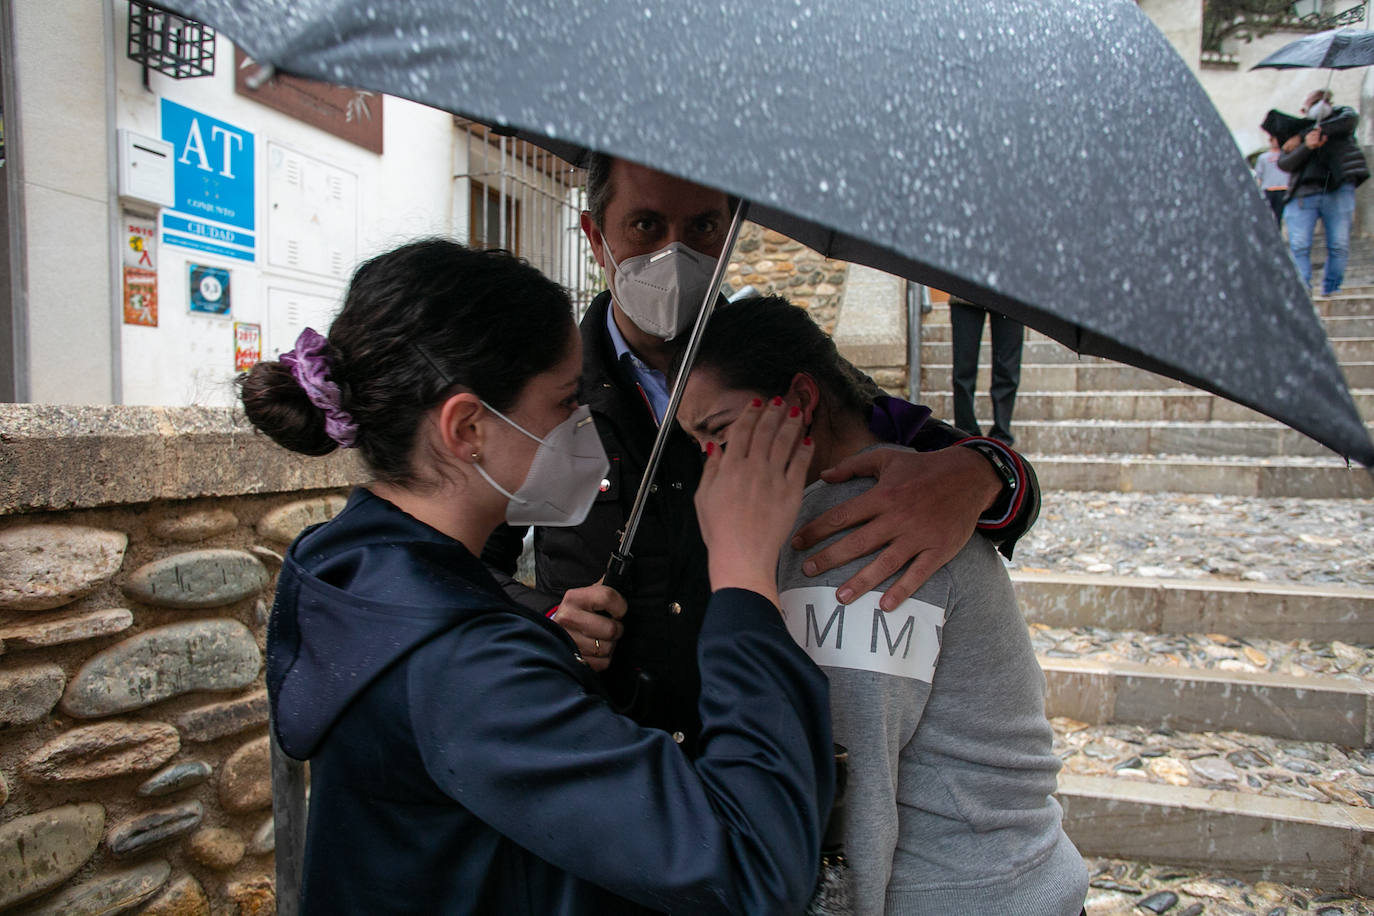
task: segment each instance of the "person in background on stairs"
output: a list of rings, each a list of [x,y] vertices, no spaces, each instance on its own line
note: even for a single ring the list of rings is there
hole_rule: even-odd
[[[1279,139],[1268,133],[1269,149],[1257,157],[1254,169],[1255,178],[1266,199],[1279,225],[1283,223],[1283,211],[1288,191],[1291,176],[1277,164],[1281,152]]]
[[[1349,240],[1355,205],[1355,188],[1370,177],[1369,168],[1354,136],[1359,114],[1349,106],[1332,107],[1330,90],[1314,90],[1306,99],[1300,112],[1317,123],[1298,135],[1299,142],[1279,156],[1278,166],[1292,175],[1284,216],[1288,229],[1290,250],[1305,286],[1310,288],[1312,280],[1311,250],[1316,223],[1320,217],[1326,237],[1327,257],[1323,275],[1322,296],[1329,296],[1341,288],[1349,252]]]
[[[844,847],[854,913],[911,916],[1080,916],[1090,880],[1081,856],[1062,828],[1062,809],[1053,797],[1060,767],[1044,705],[1045,682],[1003,563],[987,539],[974,538],[890,614],[878,608],[886,582],[851,600],[839,601],[836,590],[867,556],[813,579],[801,569],[816,548],[783,550],[778,561],[780,599],[789,632],[829,677],[833,735],[848,751],[848,776],[843,803]],[[798,526],[875,485],[863,476],[830,485],[819,474],[832,463],[868,451],[901,448],[884,442],[868,428],[868,400],[842,368],[834,343],[802,309],[777,296],[734,303],[716,310],[707,327],[676,418],[703,450],[745,448],[749,414],[769,400],[801,419],[815,444]]]
[[[954,426],[975,436],[983,435],[976,417],[975,397],[980,347],[985,316],[990,327],[992,361],[990,394],[993,420],[988,436],[1010,447],[1014,442],[1011,426],[1013,409],[1019,384],[1023,337],[1023,325],[1004,315],[988,311],[967,300],[952,296],[949,302],[952,342]]]

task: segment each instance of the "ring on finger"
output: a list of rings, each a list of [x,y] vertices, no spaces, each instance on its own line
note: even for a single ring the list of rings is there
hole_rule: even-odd
[[[598,656],[601,654],[600,649],[601,648],[599,639],[594,639],[594,654]]]

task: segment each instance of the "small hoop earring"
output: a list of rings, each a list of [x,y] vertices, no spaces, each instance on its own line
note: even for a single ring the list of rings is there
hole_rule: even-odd
[[[476,451],[471,452],[471,460],[475,463],[479,461],[480,459],[479,453]]]

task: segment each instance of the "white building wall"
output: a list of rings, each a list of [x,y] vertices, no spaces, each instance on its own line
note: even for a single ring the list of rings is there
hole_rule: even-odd
[[[164,98],[254,134],[257,258],[254,263],[159,243],[158,326],[121,326],[123,403],[227,405],[234,402],[234,322],[259,325],[264,359],[291,348],[301,326],[312,325],[323,333],[341,301],[348,277],[358,262],[417,236],[452,232],[451,190],[454,131],[450,114],[392,97],[385,99],[383,155],[378,155],[235,93],[234,52],[231,42],[219,36],[214,77],[175,80],[152,72],[148,91],[143,88],[141,67],[121,53],[117,62],[116,126],[152,137],[161,137],[160,110]],[[313,262],[298,270],[280,265],[282,239],[273,237],[274,226],[287,225],[281,207],[297,198],[283,198],[275,215],[271,195],[274,171],[285,155],[319,172],[321,166],[344,178],[351,206],[322,209],[321,218],[350,221],[353,225],[327,225],[328,234],[356,256],[323,274]],[[231,315],[223,317],[194,313],[189,309],[191,265],[219,266],[231,271]],[[117,15],[117,46],[123,48],[128,23]]]
[[[126,57],[128,12],[126,0],[23,0],[12,4],[17,111],[8,113],[20,126],[7,137],[21,170],[22,221],[27,293],[24,305],[27,399],[39,403],[71,404],[228,405],[234,401],[234,322],[261,326],[264,359],[292,346],[299,324],[310,323],[324,331],[356,263],[414,237],[455,232],[452,175],[466,164],[449,114],[388,96],[384,104],[384,154],[380,156],[235,93],[233,44],[219,37],[214,77],[175,80],[152,71],[145,90],[141,66]],[[125,215],[155,215],[155,208],[118,198],[115,154],[117,129],[160,139],[163,98],[254,134],[256,258],[250,262],[167,245],[160,237],[156,253],[158,313],[156,327],[124,324],[121,273]],[[321,211],[333,221],[327,231],[351,257],[322,273],[318,261],[298,267],[271,263],[272,225],[269,195],[274,151],[336,176],[352,191],[348,200]],[[189,311],[189,267],[194,264],[228,268],[231,279],[231,313],[222,317]]]
[[[20,129],[7,131],[6,142],[17,151],[20,174],[19,196],[10,205],[22,207],[23,236],[10,242],[23,247],[27,280],[26,315],[27,336],[19,345],[27,351],[27,399],[39,403],[109,404],[115,393],[114,322],[109,306],[111,281],[109,236],[111,179],[105,139],[113,128],[107,121],[106,66],[110,45],[106,38],[103,5],[83,0],[11,3],[14,44],[18,51],[13,62]]]
[[[1296,115],[1307,92],[1330,85],[1337,103],[1359,108],[1363,70],[1334,71],[1297,69],[1291,70],[1250,70],[1252,66],[1282,46],[1303,36],[1304,32],[1280,31],[1251,42],[1227,41],[1226,50],[1237,54],[1239,65],[1234,69],[1203,68],[1200,64],[1202,0],[1140,0],[1140,8],[1165,35],[1193,71],[1230,130],[1241,153],[1248,154],[1267,148],[1267,137],[1259,126],[1270,107]],[[1371,129],[1366,125],[1360,137],[1364,142]]]

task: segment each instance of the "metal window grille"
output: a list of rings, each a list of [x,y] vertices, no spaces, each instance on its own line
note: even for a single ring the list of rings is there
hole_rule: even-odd
[[[146,67],[177,79],[214,75],[215,31],[205,25],[139,0],[128,0],[129,22],[127,56]]]
[[[484,126],[460,119],[456,121],[458,136],[458,161],[454,176],[454,234],[471,246],[507,248],[568,289],[580,317],[596,293],[605,287],[600,272],[578,222],[585,202],[585,172],[529,142],[490,133]]]

